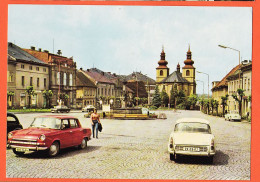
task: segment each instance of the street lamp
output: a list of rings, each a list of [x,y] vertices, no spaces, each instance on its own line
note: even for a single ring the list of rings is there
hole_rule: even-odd
[[[226,49],[227,48],[238,52],[239,56],[239,68],[240,66],[240,51],[236,49],[226,46],[222,45],[217,45],[220,47]],[[240,87],[240,72],[239,74],[239,89]]]
[[[203,83],[203,96],[204,94],[204,82],[200,80],[195,80]]]
[[[209,99],[209,74],[203,72],[197,71],[199,73],[206,74],[208,77],[208,101]]]

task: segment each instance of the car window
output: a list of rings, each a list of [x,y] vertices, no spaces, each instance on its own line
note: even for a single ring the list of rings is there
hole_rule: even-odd
[[[69,121],[68,119],[63,119],[62,121],[63,129],[65,129],[70,128]]]
[[[7,122],[11,122],[9,123],[14,122],[12,123],[17,122],[15,117],[11,116],[7,116]]]
[[[211,133],[210,126],[208,124],[195,122],[182,122],[184,123],[180,123],[176,124],[174,131],[177,132],[183,132],[200,133],[209,133],[209,134]]]
[[[57,118],[40,117],[39,117],[35,118],[31,125],[30,126],[30,127],[45,128],[56,129],[60,129],[61,125],[61,120]]]
[[[75,119],[70,119],[70,127],[73,128],[78,128],[78,125]]]

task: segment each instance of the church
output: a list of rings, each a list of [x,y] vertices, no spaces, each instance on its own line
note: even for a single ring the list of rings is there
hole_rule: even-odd
[[[169,74],[170,70],[167,66],[168,62],[165,59],[165,55],[164,48],[162,49],[160,62],[158,62],[159,66],[156,69],[156,86],[157,84],[160,92],[164,89],[169,96],[170,96],[171,89],[173,88],[176,83],[178,91],[183,90],[186,96],[189,96],[193,94],[196,94],[196,85],[195,76],[196,70],[195,72],[195,67],[193,66],[194,62],[192,59],[192,54],[190,50],[190,45],[187,53],[187,57],[182,68],[182,74],[180,69],[180,65],[179,62],[176,69],[173,73]]]

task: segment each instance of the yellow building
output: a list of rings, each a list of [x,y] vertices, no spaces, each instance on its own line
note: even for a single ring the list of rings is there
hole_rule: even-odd
[[[165,55],[164,48],[161,53],[161,58],[159,62],[158,61],[159,66],[156,69],[156,84],[158,85],[160,93],[163,90],[163,88],[170,97],[170,91],[176,83],[178,91],[179,90],[183,90],[186,96],[189,96],[196,93],[195,71],[195,67],[193,66],[194,62],[192,59],[192,54],[189,47],[187,54],[187,58],[184,62],[184,67],[182,67],[182,74],[180,71],[180,67],[179,63],[178,63],[176,71],[175,71],[169,75],[169,69],[167,66],[168,62],[165,59]]]

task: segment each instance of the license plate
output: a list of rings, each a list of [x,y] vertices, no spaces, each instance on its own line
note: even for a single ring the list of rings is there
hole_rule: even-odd
[[[22,148],[16,148],[16,151],[19,152],[28,152],[29,150],[30,149]]]
[[[191,147],[183,147],[183,150],[186,151],[200,151],[200,149],[199,148]]]

